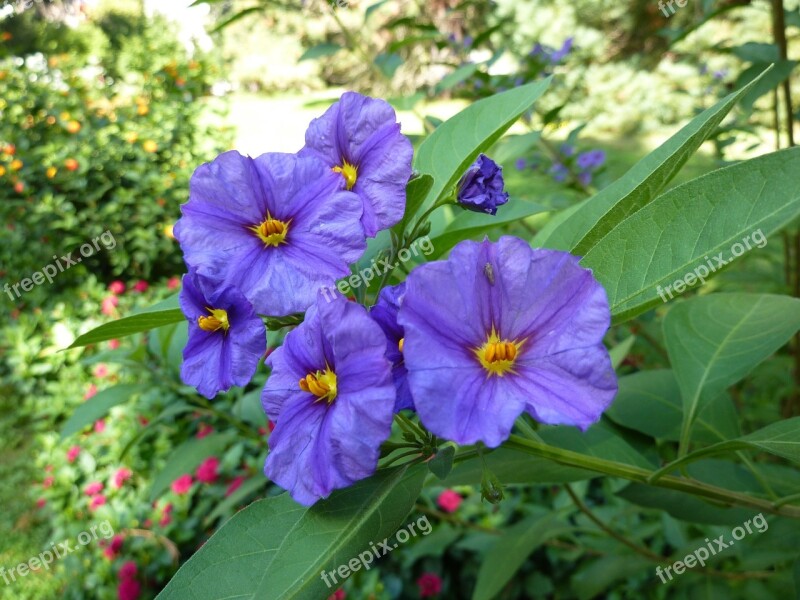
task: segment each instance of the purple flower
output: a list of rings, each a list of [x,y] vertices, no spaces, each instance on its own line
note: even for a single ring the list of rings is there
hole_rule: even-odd
[[[370,316],[379,324],[387,339],[387,345],[386,356],[392,364],[392,372],[397,395],[394,408],[395,412],[405,409],[413,409],[413,401],[407,380],[407,371],[403,360],[404,336],[403,328],[397,323],[397,316],[405,291],[405,282],[395,286],[382,289],[376,304],[370,311]]]
[[[473,37],[469,35],[468,35],[464,37],[463,44],[465,48],[469,48],[473,43]]]
[[[213,398],[219,391],[226,391],[234,385],[244,386],[249,383],[266,349],[266,331],[261,318],[256,315],[252,306],[238,289],[230,286],[220,286],[191,269],[183,278],[183,283],[179,298],[181,309],[189,322],[188,340],[183,352],[183,363],[181,367],[181,378],[184,383],[195,387],[204,397]]]
[[[501,167],[486,155],[480,154],[476,160],[467,170],[461,178],[457,187],[457,200],[460,205],[470,210],[495,215],[497,211],[497,207],[506,203],[509,196],[504,190],[504,184]]]
[[[526,159],[524,158],[518,158],[515,162],[515,168],[520,171],[525,169],[527,165]]]
[[[313,120],[306,131],[304,148],[299,152],[299,156],[316,156],[343,178],[347,187],[359,196],[363,204],[362,224],[367,236],[374,237],[379,230],[386,229],[400,221],[405,211],[405,188],[410,177],[413,151],[410,141],[401,133],[394,109],[384,100],[372,98],[353,92],[347,92],[320,117]]]
[[[554,163],[550,169],[550,173],[553,177],[555,181],[560,182],[564,182],[568,176],[569,172],[568,168],[564,165],[560,163]]]
[[[550,54],[550,62],[553,64],[557,63],[564,59],[570,52],[572,48],[573,42],[573,38],[569,36],[564,42],[559,50],[556,50]]]
[[[175,226],[175,234],[181,245],[186,263],[201,274],[239,288],[259,313],[276,317],[303,311],[315,301],[317,289],[333,286],[338,278],[349,274],[348,264],[357,260],[366,248],[364,233],[360,223],[362,207],[357,195],[343,189],[344,181],[316,158],[277,153],[265,154],[255,159],[231,151],[220,155],[212,162],[200,166],[192,176],[190,199],[182,208],[182,217]]]
[[[560,147],[560,151],[562,155],[566,157],[570,157],[574,155],[575,151],[575,147],[570,144],[564,144]]]
[[[335,489],[343,488],[374,473],[379,457],[380,445],[390,434],[395,395],[390,362],[385,358],[386,338],[378,325],[368,315],[363,306],[349,302],[341,296],[328,303],[321,295],[306,314],[305,321],[286,336],[284,344],[266,359],[272,370],[262,395],[262,406],[276,426],[269,439],[270,452],[265,463],[265,474],[288,491],[297,502],[309,505],[328,495]]]
[[[406,279],[406,292],[398,319],[405,332],[404,354],[409,384],[420,420],[432,433],[463,445],[483,442],[493,448],[506,440],[517,417],[524,411],[543,423],[575,425],[583,430],[598,420],[617,392],[617,384],[613,367],[602,341],[611,321],[606,293],[588,270],[578,266],[579,258],[560,251],[533,249],[521,239],[504,236],[497,243],[464,241],[455,247],[447,261],[437,261],[418,266]]]
[[[606,153],[601,149],[596,149],[590,151],[584,152],[578,155],[576,162],[577,166],[581,169],[588,170],[599,168],[606,161]]]
[[[592,180],[592,173],[589,171],[586,171],[579,173],[577,177],[578,181],[582,186],[586,187],[590,185]]]

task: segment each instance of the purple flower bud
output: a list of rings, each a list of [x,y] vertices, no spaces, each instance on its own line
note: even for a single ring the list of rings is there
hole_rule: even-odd
[[[504,190],[504,184],[501,167],[484,154],[480,154],[476,160],[467,170],[461,178],[457,187],[457,200],[460,205],[469,210],[495,215],[498,207],[508,201],[508,195]]]
[[[569,172],[565,165],[559,163],[555,163],[550,169],[550,173],[553,177],[555,181],[560,182],[564,182],[567,177]]]
[[[515,164],[515,168],[520,171],[525,169],[527,164],[525,159],[524,158],[520,158],[516,160]]]

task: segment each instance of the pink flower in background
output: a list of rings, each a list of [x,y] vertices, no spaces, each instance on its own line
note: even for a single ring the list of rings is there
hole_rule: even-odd
[[[99,494],[92,497],[89,509],[94,510],[106,503],[106,498],[103,494]]]
[[[440,577],[434,573],[427,572],[422,574],[417,581],[420,597],[423,598],[438,595],[441,591],[442,585],[442,581]]]
[[[181,286],[180,285],[181,279],[177,276],[173,276],[168,279],[166,286],[168,290],[171,290],[176,289]]]
[[[238,489],[245,480],[245,476],[237,476],[229,485],[225,492],[225,496],[228,497]]]
[[[112,487],[117,489],[121,488],[126,481],[132,477],[132,473],[131,470],[125,467],[120,467],[115,473],[113,477],[112,483]]]
[[[54,477],[52,476],[48,476],[43,480],[42,487],[46,489],[52,487],[52,486],[54,482]]]
[[[101,304],[101,312],[106,315],[113,315],[117,306],[119,302],[118,298],[115,296],[109,296],[104,298]]]
[[[149,288],[149,284],[147,281],[143,280],[138,280],[132,289],[137,292],[142,293],[148,290]]]
[[[77,457],[80,453],[81,449],[79,446],[75,445],[68,449],[67,454],[67,459],[69,463],[73,463]]]
[[[125,579],[120,582],[117,589],[118,599],[121,600],[138,600],[141,592],[141,587],[138,581],[134,579]]]
[[[121,535],[117,535],[112,538],[111,542],[107,548],[105,548],[103,552],[104,556],[110,560],[114,560],[117,556],[122,547],[124,539]]]
[[[120,341],[117,339],[112,339],[108,341],[108,343],[109,349],[114,350],[118,349],[120,346]]]
[[[190,489],[193,482],[192,476],[188,474],[184,474],[174,480],[171,486],[172,491],[177,494],[180,495],[187,493]]]
[[[106,425],[105,420],[101,419],[94,423],[94,429],[95,433],[101,433],[105,431]]]
[[[49,472],[48,473],[53,471],[53,465],[46,465],[45,468],[45,472]]]
[[[338,590],[328,597],[328,600],[343,600],[347,597],[345,591],[341,588],[338,589]]]
[[[124,293],[126,289],[126,285],[122,281],[116,280],[109,284],[108,289],[111,293],[115,295],[119,295]]]
[[[98,363],[93,370],[93,375],[98,378],[105,378],[108,374],[108,369],[107,365],[103,363]]]
[[[36,504],[37,508],[41,509],[42,508],[46,505],[46,500],[43,498],[39,498],[38,500],[37,498]]]
[[[119,574],[119,578],[124,581],[135,578],[138,573],[138,569],[136,563],[132,561],[127,561],[120,567]]]
[[[463,499],[458,493],[449,489],[442,492],[437,499],[437,503],[442,510],[449,513],[455,512],[459,507]]]
[[[88,496],[93,496],[102,492],[103,488],[103,482],[95,481],[90,483],[85,486],[84,491]]]
[[[218,476],[217,472],[219,464],[219,459],[215,457],[209,457],[201,463],[196,472],[196,476],[199,481],[210,484],[215,482]]]
[[[141,426],[147,426],[149,423],[149,419],[146,418],[146,417],[139,415],[137,418]]]
[[[196,436],[199,440],[214,432],[214,428],[210,425],[205,423],[200,425]]]
[[[84,395],[84,400],[87,400],[91,398],[97,394],[98,390],[97,386],[94,384],[90,384],[90,385],[85,394]]]

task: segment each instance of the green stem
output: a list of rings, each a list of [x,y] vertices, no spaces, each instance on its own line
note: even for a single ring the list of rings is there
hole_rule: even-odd
[[[641,483],[647,484],[653,472],[645,469],[608,460],[589,456],[526,439],[513,434],[504,445],[505,447],[551,460],[564,465],[588,470]],[[689,478],[681,478],[667,475],[663,477],[652,485],[684,492],[729,505],[748,507],[774,514],[800,519],[800,507],[786,506],[776,507],[771,501],[728,490]]]

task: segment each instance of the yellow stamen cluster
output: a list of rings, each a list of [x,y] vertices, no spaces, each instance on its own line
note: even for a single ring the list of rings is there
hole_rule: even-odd
[[[341,173],[345,179],[347,190],[352,190],[357,180],[357,166],[351,164],[344,160],[342,166],[335,166],[331,169],[335,172]]]
[[[285,239],[288,232],[290,220],[286,222],[273,218],[268,214],[266,219],[259,225],[249,228],[268,246],[276,247],[281,244],[285,243]]]
[[[513,369],[516,359],[525,340],[515,341],[504,340],[500,338],[495,329],[493,327],[486,341],[481,347],[474,349],[475,354],[481,365],[485,368],[489,375],[495,375],[502,376],[509,372],[514,373]]]
[[[325,371],[318,371],[314,374],[310,373],[299,380],[299,387],[302,391],[311,393],[317,397],[319,401],[325,400],[329,404],[333,403],[337,395],[337,376],[327,365]]]
[[[227,311],[223,309],[215,309],[207,308],[205,309],[210,312],[210,316],[202,316],[198,317],[198,324],[200,328],[206,331],[213,332],[221,329],[225,332],[227,332],[230,326],[228,318]]]
[[[401,353],[403,352],[404,346],[404,338],[401,338],[398,343],[398,348]]]

